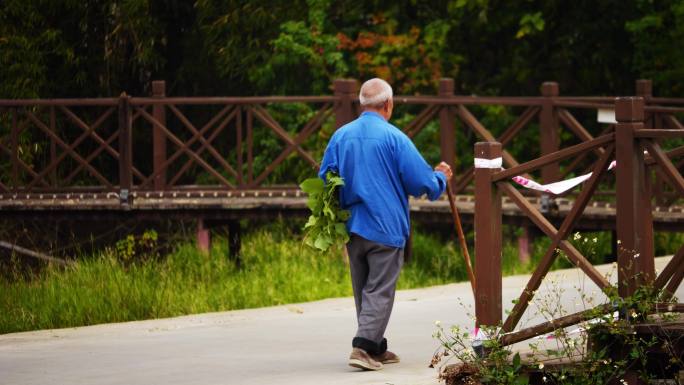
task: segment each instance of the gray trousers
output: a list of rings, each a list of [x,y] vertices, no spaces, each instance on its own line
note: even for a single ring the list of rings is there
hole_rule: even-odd
[[[352,345],[363,349],[372,354],[382,354],[387,349],[384,333],[388,324],[393,306],[397,281],[403,262],[404,249],[390,247],[367,240],[353,233],[347,247],[350,264],[351,276],[357,315],[358,329]]]

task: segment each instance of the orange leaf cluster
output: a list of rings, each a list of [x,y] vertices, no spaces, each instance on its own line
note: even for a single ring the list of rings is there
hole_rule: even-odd
[[[433,88],[442,76],[442,68],[438,58],[439,54],[426,44],[422,36],[422,32],[419,27],[413,26],[405,33],[397,34],[392,31],[381,33],[369,31],[360,32],[355,39],[343,33],[337,33],[338,49],[348,53],[354,60],[357,74],[362,78],[381,77],[396,85],[398,93],[416,93],[423,89]],[[373,21],[384,20],[381,15],[373,15]]]

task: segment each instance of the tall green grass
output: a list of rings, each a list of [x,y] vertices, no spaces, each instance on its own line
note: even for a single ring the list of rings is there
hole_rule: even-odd
[[[199,253],[192,243],[182,244],[175,252],[160,260],[151,259],[137,263],[124,263],[110,251],[94,258],[83,259],[66,269],[50,268],[27,280],[0,279],[0,333],[34,329],[53,328],[174,316],[185,314],[256,307],[313,300],[323,298],[348,295],[352,292],[340,249],[334,255],[320,255],[302,246],[300,241],[277,231],[259,230],[247,236],[243,241],[241,270],[228,257],[226,242],[217,241],[209,254]]]
[[[0,279],[0,333],[51,328],[57,328],[164,317],[310,301],[319,299],[352,295],[347,262],[341,249],[322,255],[302,245],[300,237],[281,224],[252,231],[243,240],[241,256],[242,267],[238,269],[228,255],[227,241],[219,239],[208,254],[202,254],[191,242],[180,245],[174,252],[162,258],[140,258],[131,263],[129,254],[123,258],[113,249],[91,258],[82,258],[72,266],[65,268],[50,267],[29,278]],[[413,258],[403,269],[398,285],[399,289],[421,287],[467,280],[464,262],[454,243],[416,232],[415,236]]]
[[[190,242],[179,245],[174,252],[161,258],[123,258],[113,249],[94,257],[83,258],[68,268],[49,267],[30,277],[0,278],[0,333],[51,328],[57,328],[164,317],[310,301],[319,299],[352,295],[347,262],[341,249],[322,255],[302,245],[301,238],[282,223],[251,231],[242,240],[242,267],[238,269],[228,255],[227,242],[218,238],[209,254],[203,254]],[[400,289],[421,287],[467,280],[465,265],[454,240],[445,241],[416,231],[412,260],[403,268],[398,285]],[[516,246],[505,244],[502,267],[505,274],[530,272],[549,244],[548,238],[539,238],[533,247],[533,255],[529,264],[522,264],[518,259]],[[556,267],[565,267],[566,262],[559,258]],[[598,244],[605,248],[605,238]]]

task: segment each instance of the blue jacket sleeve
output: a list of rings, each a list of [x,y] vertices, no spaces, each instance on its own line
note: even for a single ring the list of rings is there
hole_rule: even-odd
[[[428,199],[435,200],[440,197],[446,187],[446,176],[441,172],[434,171],[422,157],[413,143],[407,139],[403,146],[397,154],[401,180],[405,190],[408,194],[417,197],[427,193]]]
[[[318,175],[320,178],[327,182],[326,179],[326,172],[331,171],[338,172],[338,164],[336,150],[336,145],[334,139],[331,139],[327,146],[322,159]]]

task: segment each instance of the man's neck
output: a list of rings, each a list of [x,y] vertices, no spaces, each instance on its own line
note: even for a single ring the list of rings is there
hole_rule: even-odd
[[[387,122],[388,118],[386,115],[385,111],[372,108],[364,108],[363,112],[371,112],[375,113],[379,115],[385,120],[386,120]]]

